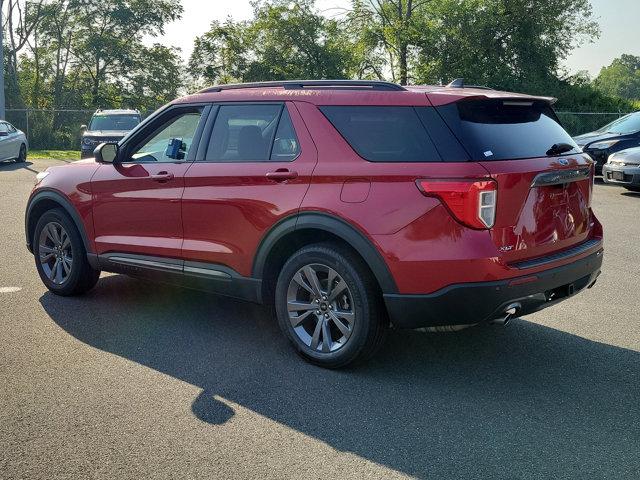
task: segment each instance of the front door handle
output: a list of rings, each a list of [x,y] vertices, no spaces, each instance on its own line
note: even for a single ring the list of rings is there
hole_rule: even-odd
[[[266,175],[267,178],[276,182],[283,182],[288,180],[292,180],[298,178],[298,173],[294,171],[291,171],[287,169],[283,168],[272,172],[268,172]]]
[[[151,175],[151,179],[158,182],[162,183],[167,182],[174,179],[174,177],[173,173],[172,173],[164,171],[163,172],[159,172],[158,174]]]

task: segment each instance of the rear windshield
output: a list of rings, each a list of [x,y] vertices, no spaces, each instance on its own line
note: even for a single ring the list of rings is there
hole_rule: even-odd
[[[356,152],[364,159],[374,162],[423,162],[442,161],[416,110],[412,107],[376,106],[326,106],[321,108],[322,112]]]
[[[567,154],[576,153],[580,151],[570,135],[564,130],[551,107],[545,102],[534,102],[510,100],[469,100],[438,107],[438,111],[453,132],[474,160],[483,161],[545,157],[554,145],[567,144],[574,148],[562,153]]]
[[[89,126],[89,130],[94,131],[108,130],[115,131],[129,131],[136,127],[141,121],[139,115],[127,115],[124,114],[120,115],[94,115]]]

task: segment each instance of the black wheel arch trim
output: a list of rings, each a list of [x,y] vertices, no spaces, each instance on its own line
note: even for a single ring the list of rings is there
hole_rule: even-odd
[[[363,258],[375,276],[382,291],[386,294],[392,294],[398,292],[396,283],[386,263],[378,250],[362,231],[345,220],[336,216],[320,212],[302,212],[285,218],[277,223],[263,238],[258,248],[253,265],[252,274],[254,278],[262,279],[269,255],[276,244],[285,236],[295,231],[307,229],[315,229],[324,231],[339,237],[357,251]]]
[[[83,222],[78,212],[71,202],[62,194],[54,190],[46,189],[35,192],[28,201],[25,217],[25,231],[27,246],[28,250],[33,254],[33,247],[30,232],[31,218],[31,214],[35,206],[42,201],[49,200],[56,203],[69,214],[79,232],[83,242],[85,250],[88,254],[93,254]]]

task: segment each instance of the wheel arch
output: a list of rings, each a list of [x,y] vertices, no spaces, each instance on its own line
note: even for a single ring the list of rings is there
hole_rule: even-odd
[[[33,253],[33,237],[38,220],[45,212],[54,208],[62,208],[70,217],[74,223],[80,235],[87,253],[91,253],[92,251],[84,225],[79,213],[70,201],[61,194],[53,190],[41,190],[34,194],[30,199],[28,203],[25,215],[25,231],[28,250]]]
[[[306,212],[288,217],[277,224],[264,236],[257,251],[252,270],[252,277],[262,279],[262,300],[268,304],[272,295],[273,281],[283,264],[292,253],[306,245],[329,240],[336,240],[346,245],[356,252],[364,261],[376,279],[382,293],[397,293],[397,287],[394,279],[383,258],[370,239],[359,229],[341,218],[321,212]]]

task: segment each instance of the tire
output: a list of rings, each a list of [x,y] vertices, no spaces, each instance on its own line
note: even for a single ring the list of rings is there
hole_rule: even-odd
[[[640,193],[640,186],[625,186],[626,189],[633,192],[637,192]]]
[[[95,286],[100,276],[100,271],[93,269],[88,262],[85,248],[77,227],[67,214],[61,209],[53,209],[44,213],[39,219],[36,225],[33,240],[33,248],[36,266],[41,279],[47,288],[55,294],[62,296],[70,296],[79,295],[87,292]]]
[[[300,355],[308,361],[321,367],[335,369],[370,358],[383,343],[389,322],[378,286],[373,276],[361,258],[349,249],[333,243],[322,243],[305,247],[293,254],[283,267],[277,281],[275,297],[276,312],[280,327]],[[334,289],[328,286],[330,279]],[[289,312],[290,305],[296,309]],[[318,282],[312,280],[314,274]]]
[[[19,155],[16,159],[17,164],[18,163],[22,163],[26,162],[27,154],[26,144],[22,144],[20,148]]]

